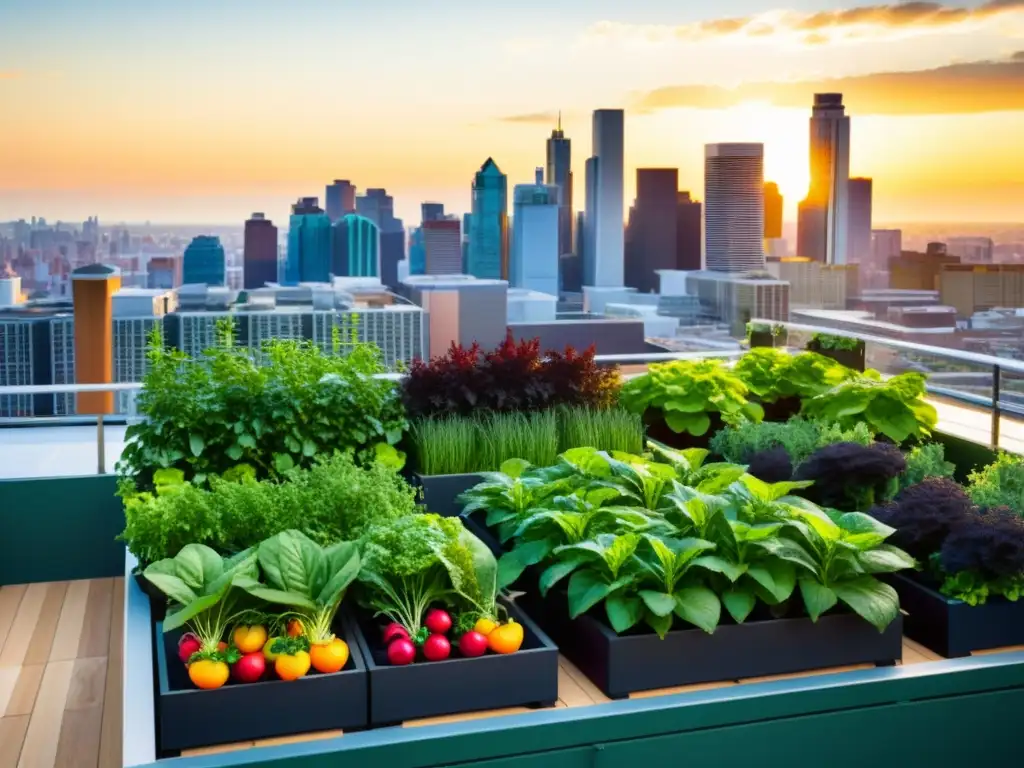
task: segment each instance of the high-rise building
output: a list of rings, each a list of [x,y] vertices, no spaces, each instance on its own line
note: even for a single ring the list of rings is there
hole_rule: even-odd
[[[704,244],[704,264],[706,269],[718,272],[746,272],[764,269],[764,250],[763,143],[721,143],[705,145]]]
[[[488,158],[475,175],[472,187],[472,212],[470,238],[466,268],[467,273],[482,279],[508,279],[507,178],[492,158]],[[436,274],[428,269],[427,274]]]
[[[810,126],[810,186],[807,198],[802,204],[801,214],[798,224],[798,255],[831,264],[846,264],[848,257],[849,222],[848,189],[850,153],[850,119],[846,116],[841,94],[835,93],[815,94]]]
[[[675,270],[698,270],[702,268],[702,229],[703,225],[702,204],[698,201],[692,200],[689,191],[679,191],[677,198],[676,227],[677,236],[676,259]]]
[[[596,268],[597,264],[595,226],[597,216],[598,196],[598,172],[599,158],[592,156],[585,161],[585,210],[582,216],[582,225],[577,228],[577,246],[582,262],[582,284],[587,285],[593,285],[596,280]]]
[[[356,211],[356,188],[349,180],[336,180],[326,187],[325,208],[328,216],[333,223],[346,215]]]
[[[283,282],[292,286],[302,282],[328,282],[330,278],[332,252],[331,221],[324,211],[319,208],[317,197],[300,199],[293,207],[289,225],[287,255]]]
[[[678,170],[673,168],[641,168],[636,171],[636,200],[630,211],[628,228],[626,233],[624,274],[625,285],[643,293],[657,292],[659,284],[657,270],[676,269],[678,258]]]
[[[962,264],[989,264],[993,263],[994,244],[992,239],[987,237],[961,237],[951,237],[946,240],[947,252],[951,255],[959,256]]]
[[[172,289],[181,285],[183,281],[183,256],[155,256],[149,259],[146,266],[147,274],[146,287],[152,289]]]
[[[195,237],[185,249],[183,259],[183,275],[182,279],[184,284],[203,284],[215,286],[225,286],[226,270],[226,256],[219,237],[215,236],[200,235]]]
[[[261,213],[256,212],[246,222],[244,232],[243,261],[243,285],[245,289],[261,288],[268,283],[278,282],[278,231],[276,226]]]
[[[534,184],[516,185],[514,189],[514,205],[512,251],[510,258],[509,283],[512,287],[523,288],[558,296],[559,287],[559,255],[560,191],[557,186],[543,184],[543,169],[537,168]]]
[[[462,273],[461,232],[460,222],[456,219],[446,219],[424,222],[421,229],[423,241],[425,275],[454,275]]]
[[[354,214],[347,214],[332,225],[332,275],[340,277],[378,277],[380,273],[380,249],[381,233],[376,224],[368,218]]]
[[[559,256],[572,252],[573,218],[572,208],[573,198],[571,163],[571,140],[565,137],[561,124],[560,112],[558,122],[546,144],[546,184],[559,187]]]
[[[592,153],[597,162],[588,167],[596,178],[587,181],[591,206],[586,211],[592,244],[589,250],[591,265],[584,265],[584,283],[597,287],[622,287],[624,283],[624,111],[620,109],[600,109],[593,112]]]
[[[177,292],[172,290],[122,288],[112,296],[113,382],[118,383],[142,382],[149,369],[149,348],[150,336],[154,328],[163,328],[163,317],[177,309]],[[132,392],[117,392],[115,396],[115,412],[128,413]]]
[[[75,270],[72,276],[74,315],[75,381],[82,384],[110,384],[113,380],[113,333],[112,311],[113,295],[120,289],[120,274],[117,269],[100,264],[93,264]],[[114,408],[114,397],[112,392],[89,392],[77,394],[76,411],[80,414],[111,414]]]
[[[381,232],[390,232],[401,228],[401,220],[394,218],[394,202],[392,196],[388,195],[384,188],[368,188],[365,195],[356,197],[356,213],[370,219],[377,225]]]
[[[380,233],[380,279],[382,284],[392,290],[397,290],[399,282],[398,273],[398,264],[405,259],[406,251],[406,233],[403,227],[398,230]]]
[[[850,178],[848,184],[848,235],[847,264],[871,265],[872,238],[872,178]]]
[[[782,237],[783,211],[783,197],[780,192],[778,186],[775,182],[765,182],[764,187],[764,240],[774,240]]]
[[[409,243],[409,275],[420,275],[425,274],[426,266],[425,241],[423,226],[413,228],[410,234]]]
[[[938,280],[942,305],[954,306],[960,319],[967,319],[977,312],[1000,308],[1024,308],[1024,264],[1010,264],[979,265],[974,264],[946,264],[941,267]]]
[[[421,221],[431,221],[444,218],[445,214],[444,204],[436,202],[423,202],[421,205]]]

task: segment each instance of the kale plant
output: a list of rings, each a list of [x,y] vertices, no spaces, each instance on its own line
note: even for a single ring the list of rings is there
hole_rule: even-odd
[[[949,479],[932,477],[901,490],[892,503],[871,510],[871,514],[884,523],[896,529],[891,541],[920,560],[925,561],[941,548],[951,530],[962,524],[972,513],[973,504],[961,486]]]
[[[906,463],[902,453],[894,446],[882,443],[865,446],[855,443],[837,443],[818,450],[796,469],[795,480],[812,481],[813,485],[802,493],[817,505],[847,511],[863,511],[892,498],[898,487],[897,478],[905,469]]]
[[[943,593],[972,605],[982,604],[991,596],[1002,596],[1014,602],[1024,593],[1024,522],[1013,510],[1003,507],[978,510],[950,532],[935,559],[945,578],[941,588]]]

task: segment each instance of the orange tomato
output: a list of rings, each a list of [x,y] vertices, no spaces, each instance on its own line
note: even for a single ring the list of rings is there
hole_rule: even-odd
[[[228,647],[228,643],[224,641],[220,641],[218,644],[218,651],[223,652],[227,651]]]
[[[201,689],[214,689],[222,687],[228,680],[230,670],[226,662],[203,659],[190,664],[188,668],[189,676],[194,685]]]
[[[334,638],[326,643],[318,643],[311,646],[309,654],[313,668],[322,673],[335,673],[343,669],[349,658],[349,646],[339,638]]]
[[[259,625],[247,626],[243,625],[237,627],[234,632],[233,637],[234,644],[242,654],[250,653],[262,650],[267,641],[267,631],[263,626]]]
[[[304,634],[304,627],[301,621],[293,618],[294,619],[289,620],[287,626],[287,633],[289,637],[297,637]]]
[[[472,629],[484,636],[488,636],[498,625],[498,623],[492,619],[487,617],[479,618]]]
[[[297,679],[306,675],[310,668],[311,664],[311,659],[309,653],[300,650],[292,654],[283,654],[278,656],[274,663],[275,671],[280,679],[287,681],[292,681]]]
[[[503,654],[513,653],[519,650],[524,640],[524,634],[523,627],[510,619],[506,624],[495,627],[487,636],[489,646],[492,651]]]

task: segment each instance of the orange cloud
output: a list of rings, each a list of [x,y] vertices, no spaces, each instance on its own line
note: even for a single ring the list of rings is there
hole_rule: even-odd
[[[904,72],[884,72],[858,76],[808,81],[747,83],[735,88],[701,85],[670,86],[635,95],[632,104],[635,111],[648,112],[671,108],[723,109],[748,101],[767,101],[778,107],[805,107],[810,104],[815,93],[838,92],[843,94],[845,103],[853,114],[903,115],[956,114],[1024,110],[1024,50],[1003,61],[983,61],[954,64],[932,69]]]
[[[937,2],[907,2],[885,5],[875,5],[809,13],[778,10],[752,16],[700,21],[679,25],[638,25],[607,21],[598,22],[585,31],[584,39],[593,42],[624,41],[660,43],[673,42],[708,42],[724,39],[763,39],[780,36],[793,37],[809,45],[846,39],[851,40],[910,33],[920,34],[942,32],[961,25],[982,23],[1003,15],[1024,13],[1024,0],[992,0],[975,8],[950,6]]]

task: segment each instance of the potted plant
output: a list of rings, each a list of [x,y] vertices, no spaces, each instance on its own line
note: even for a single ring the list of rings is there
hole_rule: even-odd
[[[865,344],[862,340],[852,337],[820,333],[816,333],[807,344],[806,349],[829,357],[849,368],[862,373],[865,369]]]
[[[748,322],[746,328],[748,345],[752,349],[762,347],[785,347],[788,342],[788,330],[780,324],[772,324]]]

